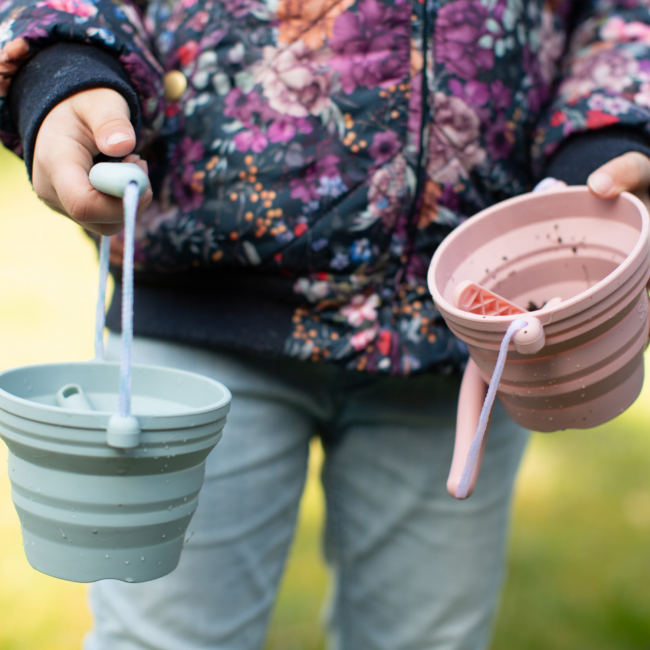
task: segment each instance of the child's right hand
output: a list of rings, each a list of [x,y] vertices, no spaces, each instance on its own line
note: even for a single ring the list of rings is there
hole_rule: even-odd
[[[120,93],[108,88],[96,88],[77,93],[57,105],[48,113],[39,130],[35,146],[32,174],[33,186],[36,193],[50,208],[71,218],[86,229],[104,235],[113,235],[123,229],[123,211],[121,199],[103,194],[92,187],[88,179],[88,174],[93,164],[93,158],[100,153],[113,157],[123,157],[132,152],[136,143],[135,133],[129,118],[130,114],[127,102]],[[150,187],[140,199],[139,211],[145,209],[152,200],[152,192]],[[147,164],[134,153],[125,158],[127,162],[136,162],[147,174]]]

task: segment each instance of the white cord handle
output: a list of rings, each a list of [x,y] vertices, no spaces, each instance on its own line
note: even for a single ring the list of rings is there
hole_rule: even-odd
[[[501,344],[499,354],[482,408],[474,438],[470,447],[463,472],[454,497],[460,499],[465,499],[468,493],[471,480],[487,427],[489,418],[505,364],[510,341],[517,332],[528,325],[528,322],[522,319],[516,319],[510,323]]]
[[[136,165],[131,163],[100,163],[92,168],[89,177],[91,183],[96,189],[116,196],[123,195],[125,230],[122,283],[122,343],[119,394],[119,414],[111,417],[107,429],[107,441],[110,446],[120,448],[131,448],[139,446],[140,432],[139,422],[131,413],[132,379],[133,303],[133,269],[135,225],[139,196],[148,188],[148,180],[145,173]],[[95,353],[97,359],[104,359],[103,331],[105,324],[105,303],[110,245],[110,237],[102,236],[100,248],[100,274],[97,305],[95,341]]]
[[[109,269],[109,259],[111,236],[102,236],[100,243],[99,266],[99,279],[96,309],[95,344],[95,360],[102,360],[105,358],[104,335],[106,312],[106,298],[107,284]]]

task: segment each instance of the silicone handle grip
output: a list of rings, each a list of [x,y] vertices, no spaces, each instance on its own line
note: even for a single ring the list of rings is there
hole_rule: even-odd
[[[543,326],[539,320],[533,316],[528,315],[523,319],[529,324],[524,328],[520,329],[513,337],[513,341],[517,350],[521,354],[535,354],[543,348],[545,344],[545,335]]]
[[[458,400],[456,434],[452,462],[447,484],[447,489],[450,495],[456,498],[458,488],[464,469],[470,448],[474,438],[482,408],[487,392],[488,386],[483,379],[475,362],[470,357],[464,372]],[[467,497],[472,494],[479,474],[487,438],[487,430],[470,481]]]
[[[89,173],[89,180],[92,186],[99,191],[117,197],[122,197],[127,186],[131,182],[137,183],[140,197],[146,191],[149,186],[149,180],[147,174],[139,167],[133,163],[125,163],[98,163],[92,167]]]
[[[107,430],[107,443],[110,447],[122,449],[127,449],[139,447],[141,430],[139,421],[134,415],[123,416],[115,414],[111,417],[108,423]]]

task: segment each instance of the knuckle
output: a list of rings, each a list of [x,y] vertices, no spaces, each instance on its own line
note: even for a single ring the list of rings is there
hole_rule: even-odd
[[[88,214],[88,205],[86,197],[81,197],[77,196],[72,201],[68,209],[68,215],[75,221],[83,224],[83,222],[87,220]]]
[[[153,193],[149,188],[143,195],[140,201],[138,208],[138,215],[145,211],[151,204],[153,199]]]
[[[640,184],[642,182],[647,185],[650,174],[650,159],[641,153],[639,152],[631,152],[628,157],[630,164],[634,167],[637,180]]]
[[[34,171],[43,169],[46,174],[48,170],[51,170],[56,163],[58,157],[52,152],[56,147],[51,146],[52,140],[48,133],[39,133],[39,134],[34,151],[33,166]]]
[[[626,154],[625,154],[617,159],[617,167],[620,172],[631,180],[637,181],[640,179],[642,167],[645,158],[640,154],[636,152],[631,152]]]
[[[34,168],[32,182],[33,189],[38,198],[49,207],[49,208],[60,212],[61,208],[57,195],[56,190],[48,176],[38,172],[35,166]]]
[[[601,167],[601,170],[611,176],[617,186],[622,189],[628,189],[636,187],[639,183],[642,177],[642,173],[638,165],[638,161],[627,153],[612,160]]]
[[[101,130],[110,130],[118,128],[123,131],[127,131],[132,134],[135,140],[135,136],[131,122],[123,116],[116,115],[112,113],[105,118],[105,119],[101,121]]]
[[[650,161],[645,155],[640,152],[635,151],[631,151],[626,154],[622,157],[634,162],[635,165],[647,165]]]
[[[627,154],[619,158],[618,166],[622,172],[627,173],[635,173],[638,169],[638,161],[634,155]]]

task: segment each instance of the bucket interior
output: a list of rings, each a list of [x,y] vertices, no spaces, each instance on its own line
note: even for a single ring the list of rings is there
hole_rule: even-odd
[[[118,412],[119,364],[107,362],[89,362],[85,363],[59,363],[20,367],[0,373],[0,407],[11,412],[21,411],[21,406],[26,407],[32,406],[41,410],[62,413],[67,412],[56,404],[56,391],[69,384],[76,384],[81,387],[95,412],[107,415]],[[204,376],[174,369],[148,366],[134,365],[132,385],[132,413],[137,416],[166,416],[183,415],[214,410],[230,401],[230,393],[222,384]]]
[[[564,191],[510,200],[470,220],[451,234],[439,249],[431,278],[434,299],[441,297],[451,307],[453,290],[461,281],[471,280],[528,310],[538,309],[555,296],[567,302],[595,288],[607,278],[615,282],[617,273],[622,274],[626,261],[641,246],[642,232],[648,228],[637,203],[626,196],[606,201],[594,198],[586,188],[574,188]]]

